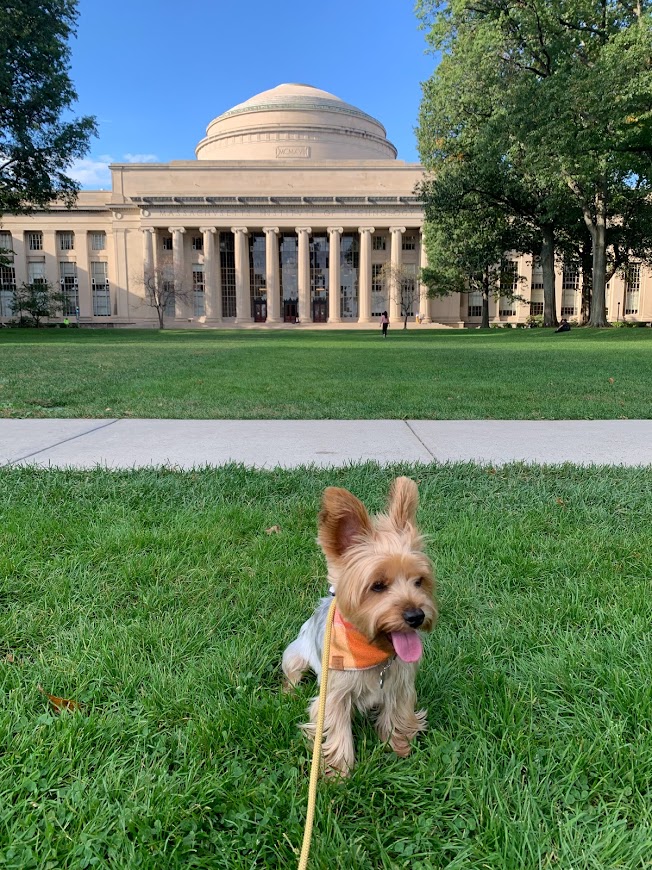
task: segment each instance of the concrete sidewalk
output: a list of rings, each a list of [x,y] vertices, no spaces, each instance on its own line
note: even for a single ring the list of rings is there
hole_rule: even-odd
[[[0,466],[23,466],[127,469],[151,466],[170,466],[184,468],[221,465],[233,462],[256,468],[293,467],[304,465],[339,466],[368,460],[386,464],[402,461],[418,463],[471,461],[496,465],[514,461],[551,464],[564,463],[635,466],[652,464],[652,420],[560,421],[521,421],[269,420],[47,419],[4,419],[0,421]]]

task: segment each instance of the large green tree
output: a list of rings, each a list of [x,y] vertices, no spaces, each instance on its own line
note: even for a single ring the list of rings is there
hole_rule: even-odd
[[[616,0],[424,0],[418,5],[434,48],[444,53],[444,61],[425,88],[428,111],[419,129],[423,162],[436,174],[445,166],[424,129],[436,107],[441,141],[457,146],[461,160],[481,160],[482,155],[491,155],[499,178],[515,178],[519,189],[538,205],[539,227],[558,227],[566,222],[571,210],[578,211],[589,235],[592,260],[590,283],[592,293],[590,323],[605,325],[605,287],[610,267],[619,269],[625,251],[631,256],[644,255],[650,218],[652,175],[652,50],[650,20],[647,5]],[[469,113],[467,82],[486,98]],[[618,236],[619,254],[611,242]],[[450,107],[440,110],[447,99]]]
[[[72,162],[87,153],[90,139],[97,131],[94,117],[67,118],[77,95],[69,76],[70,40],[76,33],[77,0],[6,0],[0,4],[0,214],[28,212],[35,207],[44,207],[57,198],[71,206],[80,187],[68,174]]]

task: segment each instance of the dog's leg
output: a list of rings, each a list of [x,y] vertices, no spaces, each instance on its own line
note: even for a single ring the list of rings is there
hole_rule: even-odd
[[[337,672],[329,671],[329,682],[324,721],[324,736],[322,751],[326,775],[347,776],[354,764],[354,749],[351,720],[352,708],[350,681],[347,677]],[[303,726],[304,731],[314,743],[319,703],[319,698],[314,698],[309,709],[310,722]]]
[[[395,753],[401,757],[406,757],[410,754],[412,742],[418,733],[427,730],[426,710],[416,711],[416,693],[413,681],[413,673],[407,672],[399,672],[393,680],[388,681],[384,690],[382,703],[378,708],[375,724],[377,732],[382,742],[388,742]]]
[[[285,649],[282,659],[282,668],[285,678],[283,682],[283,690],[288,692],[295,688],[301,680],[304,675],[310,668],[310,663],[306,655],[306,651],[301,638],[298,638]]]

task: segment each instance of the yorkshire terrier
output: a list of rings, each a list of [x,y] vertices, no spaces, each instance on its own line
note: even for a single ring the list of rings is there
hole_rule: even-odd
[[[401,476],[393,482],[386,512],[371,518],[363,504],[345,488],[329,487],[324,492],[318,523],[318,540],[326,559],[331,592],[337,598],[332,630],[324,727],[323,755],[326,773],[346,776],[355,762],[351,719],[355,709],[372,715],[379,738],[403,758],[409,754],[414,737],[426,728],[426,710],[416,711],[415,677],[423,646],[418,632],[429,632],[437,621],[433,568],[423,549],[423,541],[415,523],[419,494],[414,480]],[[332,598],[323,598],[312,616],[302,625],[298,637],[286,649],[281,660],[287,688],[295,686],[309,668],[313,670],[321,683],[321,662],[326,620]],[[309,709],[310,722],[302,728],[314,740],[319,699],[313,699]]]

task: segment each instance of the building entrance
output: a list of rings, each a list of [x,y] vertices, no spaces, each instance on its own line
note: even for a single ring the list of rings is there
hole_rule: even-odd
[[[254,322],[260,323],[261,322],[265,322],[267,315],[266,300],[259,298],[254,298],[253,302]]]
[[[327,315],[328,311],[327,304],[327,299],[321,297],[313,299],[313,322],[318,323],[323,323],[327,322]]]
[[[284,322],[295,323],[298,317],[298,304],[297,300],[284,300]]]

